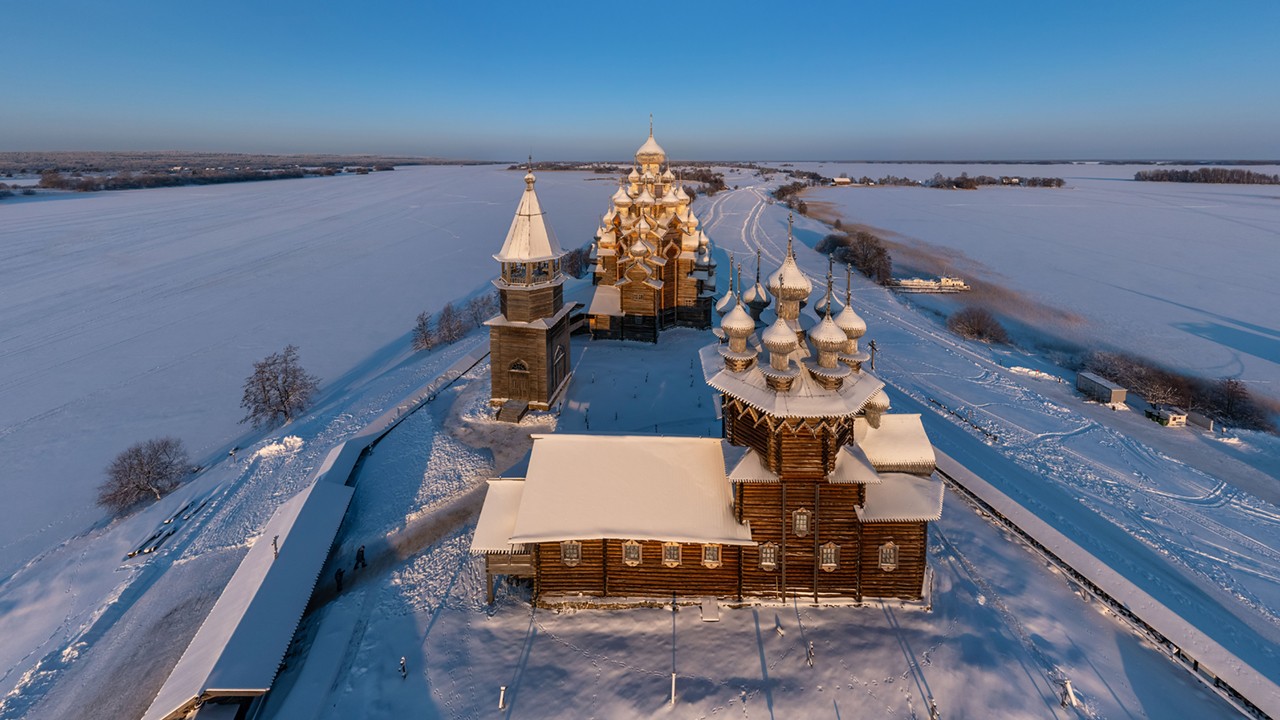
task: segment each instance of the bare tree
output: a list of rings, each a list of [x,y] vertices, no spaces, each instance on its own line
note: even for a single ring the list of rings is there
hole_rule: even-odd
[[[255,427],[282,419],[288,423],[301,411],[307,407],[318,388],[318,378],[305,372],[298,362],[298,347],[289,344],[281,353],[274,353],[254,364],[254,371],[245,381],[241,406],[249,412],[240,422],[251,422]]]
[[[437,320],[435,337],[438,344],[445,344],[454,342],[462,338],[468,330],[462,315],[452,303],[448,303],[442,309]]]
[[[158,500],[176,488],[181,480],[190,470],[188,456],[181,440],[171,437],[162,437],[135,444],[119,454],[106,469],[107,478],[98,488],[98,504],[118,514],[144,500],[151,499]]]
[[[429,313],[425,311],[418,315],[415,326],[413,330],[413,346],[414,350],[429,350],[435,346],[435,338],[432,332]]]
[[[484,293],[471,298],[466,307],[467,318],[472,326],[480,326],[497,312],[498,303],[494,293]]]

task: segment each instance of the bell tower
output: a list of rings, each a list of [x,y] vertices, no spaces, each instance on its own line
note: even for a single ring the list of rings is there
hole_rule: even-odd
[[[535,190],[535,177],[531,170],[523,177],[526,185],[505,241],[499,253],[493,256],[501,265],[501,274],[493,283],[499,289],[501,313],[486,323],[490,330],[492,392],[490,405],[505,408],[498,416],[503,419],[518,419],[526,409],[547,410],[556,402],[567,387],[570,376],[569,353],[569,314],[575,304],[564,304],[561,259],[565,254],[545,218]],[[513,413],[504,418],[508,407]]]

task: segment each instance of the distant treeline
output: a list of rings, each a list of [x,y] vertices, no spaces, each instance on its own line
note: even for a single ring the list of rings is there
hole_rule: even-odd
[[[313,175],[331,176],[337,174],[337,169],[324,167],[311,169],[299,168],[267,169],[260,170],[249,168],[223,169],[200,169],[158,173],[133,173],[128,171],[112,175],[89,175],[75,174],[67,176],[56,170],[44,171],[38,184],[40,188],[85,192],[215,184],[297,178]],[[362,166],[350,169],[357,174],[368,174],[370,169]],[[375,170],[384,171],[395,170],[390,166],[380,166]]]
[[[1194,170],[1178,169],[1161,169],[1138,171],[1133,180],[1141,181],[1195,183],[1280,185],[1280,175],[1270,175],[1236,168],[1202,167]]]
[[[155,173],[169,172],[175,168],[217,170],[256,168],[300,168],[319,167],[341,168],[436,164],[467,165],[468,161],[446,161],[434,158],[402,156],[309,154],[278,155],[175,151],[144,152],[70,151],[44,152],[20,151],[16,152],[0,152],[0,174],[15,174],[32,175],[54,170],[67,174],[78,172],[83,173],[105,174],[125,171]]]

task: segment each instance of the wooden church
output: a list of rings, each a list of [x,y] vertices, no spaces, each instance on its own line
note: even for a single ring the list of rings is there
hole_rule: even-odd
[[[594,293],[587,312],[593,338],[657,341],[660,330],[680,326],[704,329],[711,327],[715,285],[715,266],[709,242],[690,206],[691,200],[668,165],[664,149],[654,140],[651,120],[649,137],[635,154],[636,167],[619,184],[591,247]]]
[[[813,600],[884,598],[919,599],[926,592],[928,524],[941,516],[944,486],[933,476],[935,457],[918,415],[890,414],[883,383],[862,367],[868,357],[857,345],[867,326],[852,308],[848,289],[842,309],[833,297],[830,273],[819,319],[801,314],[801,305],[814,289],[797,265],[789,238],[787,257],[766,284],[777,311],[757,322],[739,292],[732,290],[717,333],[723,339],[699,351],[706,383],[720,396],[724,439],[640,436],[538,435],[520,477],[490,480],[471,550],[486,557],[488,575],[531,577],[535,603],[627,603],[712,596],[729,601],[801,597]]]
[[[502,248],[494,257],[501,265],[501,274],[494,282],[500,294],[500,314],[486,322],[490,332],[491,405],[502,408],[500,418],[517,420],[528,409],[547,410],[558,401],[570,380],[570,312],[576,305],[564,303],[561,258],[565,255],[544,215],[535,190],[536,179],[530,170],[524,177],[526,185]]]

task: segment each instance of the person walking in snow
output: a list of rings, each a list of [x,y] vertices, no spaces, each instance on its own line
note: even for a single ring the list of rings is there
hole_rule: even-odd
[[[406,658],[402,656],[399,662],[399,671],[403,680],[407,678],[407,673]]]
[[[344,571],[342,568],[338,568],[335,573],[336,589],[337,593],[341,593],[343,588],[343,583]]]
[[[808,645],[807,654],[807,664],[810,668],[814,666],[815,656],[815,651],[814,644],[811,640]]]
[[[365,559],[365,546],[363,544],[356,550],[355,563],[353,571],[367,566]]]

